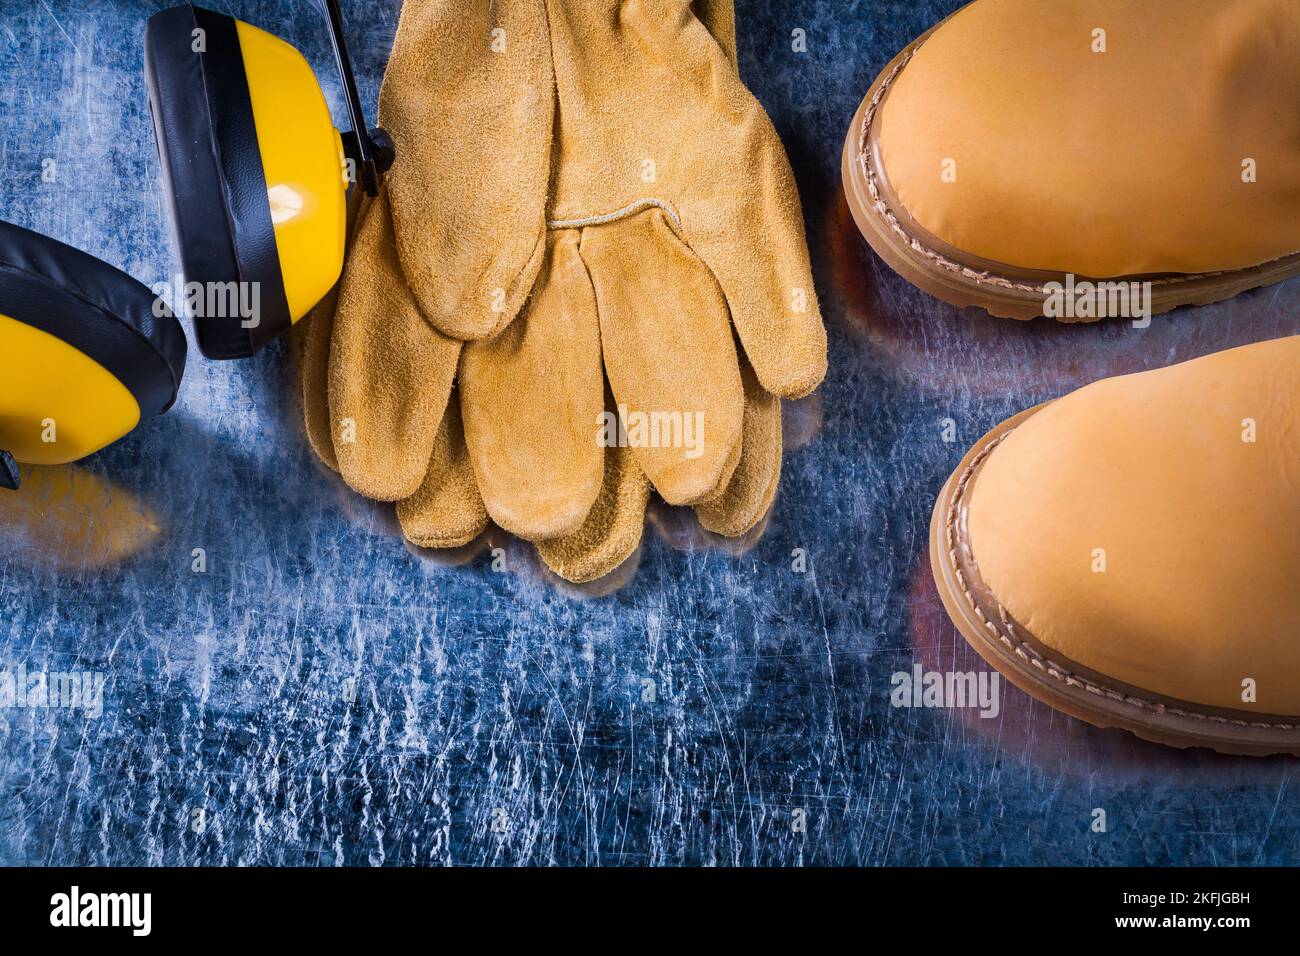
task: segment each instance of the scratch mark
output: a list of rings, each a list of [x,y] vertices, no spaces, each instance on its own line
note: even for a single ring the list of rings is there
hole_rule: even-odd
[[[48,4],[47,0],[40,0],[45,10],[54,21],[60,32],[73,48],[80,58],[81,51],[77,45],[73,40]]]

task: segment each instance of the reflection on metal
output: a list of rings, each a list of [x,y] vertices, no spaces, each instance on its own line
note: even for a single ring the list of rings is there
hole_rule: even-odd
[[[163,528],[157,514],[137,496],[83,464],[25,467],[21,489],[0,497],[0,553],[15,564],[70,571],[109,569],[139,554],[157,540]]]

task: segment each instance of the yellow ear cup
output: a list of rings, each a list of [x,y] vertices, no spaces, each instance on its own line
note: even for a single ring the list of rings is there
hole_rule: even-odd
[[[130,391],[114,375],[89,356],[54,335],[0,314],[0,382],[4,383],[0,401],[0,446],[24,464],[61,464],[75,461],[104,447],[131,431],[141,419],[140,408]]]
[[[237,291],[241,314],[194,314],[199,347],[210,358],[248,357],[304,316],[336,284],[343,266],[348,181],[358,179],[376,193],[378,177],[392,162],[391,145],[381,131],[338,133],[310,65],[297,49],[274,35],[231,17],[188,4],[156,13],[147,24],[145,40],[146,77],[164,184],[187,287]],[[341,23],[335,0],[323,0],[353,124],[364,124],[341,32]]]
[[[235,23],[251,100],[257,140],[290,320],[295,322],[308,312],[338,280],[343,262],[346,221],[347,166],[340,135],[334,127],[328,107],[309,65],[297,49],[275,36],[239,20]]]
[[[179,324],[148,287],[103,261],[48,237],[0,220],[0,487],[15,488],[19,482],[16,464],[63,464],[82,458],[121,438],[143,419],[163,413],[175,402],[185,363],[187,343]]]

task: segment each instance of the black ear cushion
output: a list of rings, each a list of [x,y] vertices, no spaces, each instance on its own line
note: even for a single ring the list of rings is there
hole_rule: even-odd
[[[226,207],[208,110],[200,57],[192,52],[195,11],[187,5],[160,12],[147,22],[145,49],[145,71],[163,185],[174,236],[185,278],[195,281],[238,282],[239,270],[234,248],[235,241]],[[202,351],[210,355],[206,323],[196,329]],[[248,349],[237,341],[232,345],[237,352]]]
[[[50,238],[0,220],[0,313],[63,339],[112,373],[134,395],[144,417],[159,414],[173,405],[183,375],[187,349],[184,331],[169,311],[155,315],[156,296],[140,282],[96,258]]]
[[[186,4],[160,12],[148,20],[145,41],[146,79],[166,194],[186,281],[204,283],[257,282],[260,304],[259,325],[244,329],[240,317],[207,316],[194,319],[200,349],[212,359],[247,357],[292,325],[275,239],[250,96],[234,18]],[[195,30],[202,30],[204,52],[194,52]]]

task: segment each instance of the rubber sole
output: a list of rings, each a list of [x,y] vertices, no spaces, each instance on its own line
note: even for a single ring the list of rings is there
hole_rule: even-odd
[[[1023,270],[1007,265],[974,258],[944,244],[914,221],[893,195],[879,157],[879,118],[890,88],[915,53],[942,22],[909,45],[888,64],[869,89],[851,124],[842,156],[842,177],[847,202],[858,228],[875,252],[896,272],[927,293],[958,307],[977,306],[996,316],[1026,320],[1043,315],[1050,293],[1045,285],[1067,282],[1065,273]],[[1228,299],[1248,290],[1277,283],[1300,273],[1300,252],[1249,268],[1212,273],[1116,277],[1101,279],[1077,276],[1075,282],[1150,283],[1150,315],[1160,314],[1184,305],[1203,305]],[[1059,321],[1098,321],[1093,317],[1060,317]]]
[[[1112,679],[1088,669],[1054,652],[1013,619],[982,580],[968,539],[967,504],[984,462],[1002,440],[1042,405],[1004,421],[973,446],[941,490],[932,517],[930,535],[931,565],[941,600],[960,633],[981,657],[1021,690],[1056,709],[1100,728],[1122,728],[1144,739],[1177,748],[1208,747],[1221,753],[1261,756],[1282,753],[1300,755],[1300,718],[1215,708],[1163,696]]]

